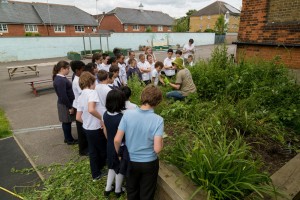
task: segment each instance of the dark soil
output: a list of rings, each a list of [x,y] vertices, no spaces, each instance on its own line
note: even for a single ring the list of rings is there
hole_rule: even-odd
[[[253,152],[253,155],[262,160],[264,164],[261,169],[262,171],[266,171],[267,172],[271,175],[275,173],[277,171],[283,166],[297,154],[293,149],[292,146],[284,145],[266,136],[261,136],[257,137],[251,136],[246,136],[245,139],[246,143],[250,145],[252,147],[251,151]]]

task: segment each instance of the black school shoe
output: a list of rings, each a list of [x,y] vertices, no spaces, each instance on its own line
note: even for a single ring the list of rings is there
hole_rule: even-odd
[[[110,191],[104,191],[104,195],[107,199],[109,197],[110,193],[111,193],[115,190],[115,186],[113,185],[112,184],[111,189]]]
[[[121,191],[122,192],[115,192],[116,198],[120,198],[124,193],[125,195],[125,190],[122,186]]]
[[[73,145],[78,144],[78,141],[79,140],[75,139],[71,141],[64,140],[64,143],[67,143],[67,145]]]

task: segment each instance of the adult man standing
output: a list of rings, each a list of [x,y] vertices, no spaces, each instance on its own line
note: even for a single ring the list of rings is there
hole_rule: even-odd
[[[187,60],[189,55],[194,55],[195,51],[194,39],[193,41],[193,39],[189,39],[189,43],[184,45],[183,50],[183,54],[185,65],[189,64],[187,62]]]
[[[171,63],[179,70],[178,73],[176,75],[176,82],[174,83],[169,83],[169,84],[174,90],[166,94],[167,98],[172,98],[175,100],[182,100],[191,93],[197,92],[196,91],[196,87],[193,81],[192,76],[190,72],[187,68],[183,67],[183,61],[181,58],[177,58]]]

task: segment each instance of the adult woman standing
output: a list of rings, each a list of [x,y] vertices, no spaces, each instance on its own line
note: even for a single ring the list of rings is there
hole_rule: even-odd
[[[67,79],[66,75],[68,75],[70,70],[70,66],[68,62],[64,61],[60,61],[54,66],[53,71],[53,85],[58,98],[57,105],[59,120],[62,124],[62,128],[64,133],[64,142],[68,144],[69,145],[77,144],[78,142],[73,137],[71,133],[71,124],[74,119],[74,116],[71,116],[74,114],[74,110],[72,106],[73,102],[74,98],[75,100],[74,94],[72,88],[72,83]]]
[[[162,93],[159,88],[149,84],[142,92],[141,97],[141,107],[133,110],[127,110],[124,114],[120,122],[114,141],[116,152],[118,152],[123,138],[125,134],[126,145],[129,153],[130,163],[130,168],[129,175],[126,179],[127,193],[127,200],[153,200],[155,192],[159,167],[159,163],[157,155],[163,148],[163,141],[162,137],[164,129],[164,122],[162,117],[154,113],[154,108],[162,101]],[[140,119],[142,120],[135,120]]]

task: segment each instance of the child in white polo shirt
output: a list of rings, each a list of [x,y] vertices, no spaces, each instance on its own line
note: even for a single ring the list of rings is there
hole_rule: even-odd
[[[82,90],[82,92],[78,99],[76,119],[77,120],[83,123],[83,129],[86,135],[88,143],[90,164],[92,175],[93,181],[98,180],[105,175],[101,171],[105,165],[106,157],[106,148],[107,142],[102,127],[104,126],[101,114],[98,112],[99,108],[99,98],[97,93],[95,90],[95,76],[88,72],[83,72],[80,77],[79,82],[80,87]]]

